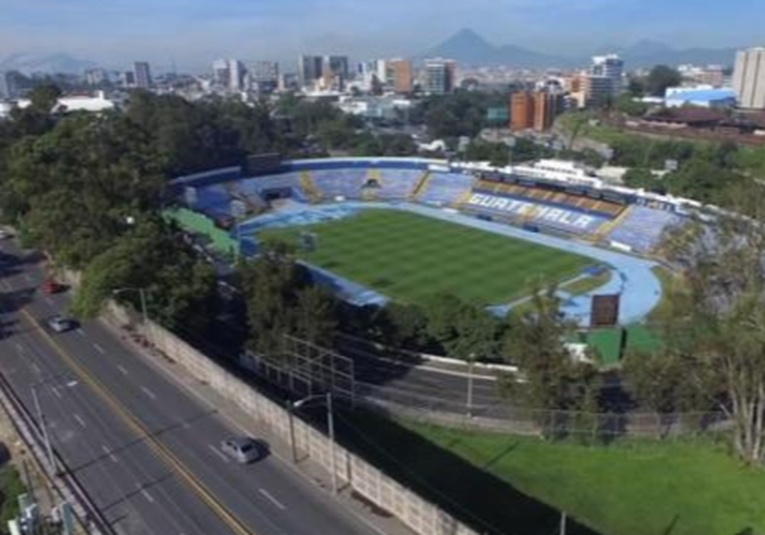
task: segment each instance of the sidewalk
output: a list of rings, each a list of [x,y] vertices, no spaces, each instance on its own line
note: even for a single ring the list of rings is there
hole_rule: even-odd
[[[102,325],[106,326],[132,352],[145,359],[150,365],[201,402],[211,408],[234,429],[245,435],[261,438],[269,444],[271,454],[281,461],[282,466],[301,476],[327,494],[328,498],[332,499],[330,474],[311,458],[302,458],[297,464],[292,462],[290,445],[271,433],[269,429],[240,408],[236,403],[218,394],[213,388],[189,375],[183,367],[142,347],[130,338],[125,332],[102,320]],[[414,535],[414,532],[389,513],[368,502],[354,491],[346,486],[334,498],[339,505],[373,530],[382,535]]]

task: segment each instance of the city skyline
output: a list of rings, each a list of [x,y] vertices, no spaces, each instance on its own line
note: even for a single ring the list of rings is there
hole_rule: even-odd
[[[300,52],[333,53],[352,52],[353,58],[364,57],[410,55],[427,49],[467,25],[495,44],[516,44],[546,53],[574,55],[609,46],[625,46],[642,39],[659,40],[680,47],[740,47],[758,44],[760,15],[765,15],[765,5],[756,0],[738,0],[727,5],[684,0],[668,3],[657,0],[579,0],[573,4],[562,0],[475,0],[469,3],[453,1],[435,3],[431,0],[390,0],[384,3],[356,2],[349,0],[287,0],[268,4],[232,0],[223,5],[212,0],[115,0],[107,3],[94,0],[73,0],[63,3],[52,0],[0,0],[4,15],[0,21],[0,58],[16,53],[67,53],[114,67],[140,58],[165,66],[175,61],[180,68],[200,69],[218,57],[260,58],[294,62]]]

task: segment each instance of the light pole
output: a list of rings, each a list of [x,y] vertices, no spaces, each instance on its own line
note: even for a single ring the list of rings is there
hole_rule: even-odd
[[[471,353],[469,356],[468,370],[467,393],[467,415],[470,419],[472,417],[473,393],[473,367],[475,359],[475,354]]]
[[[112,295],[116,296],[122,293],[131,291],[138,292],[140,300],[141,306],[142,320],[144,324],[148,324],[148,316],[146,303],[145,288],[121,288],[119,289],[112,290]]]
[[[47,425],[39,400],[37,393],[37,388],[40,384],[36,383],[31,385],[31,391],[39,425],[41,429],[44,442],[49,463],[55,475],[58,475],[58,464],[56,463],[50,438],[47,427]]]
[[[332,393],[328,392],[325,394],[312,395],[297,401],[290,403],[288,400],[288,411],[290,419],[290,437],[293,454],[293,459],[296,461],[297,454],[296,449],[294,432],[293,409],[297,409],[312,401],[323,398],[327,409],[327,422],[330,444],[332,487],[333,494],[338,493],[338,486],[336,466],[336,457],[335,453],[336,445],[333,416]]]

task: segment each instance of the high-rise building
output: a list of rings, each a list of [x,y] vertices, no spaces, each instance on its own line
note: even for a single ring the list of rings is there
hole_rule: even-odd
[[[456,61],[437,58],[439,59],[425,59],[425,69],[424,92],[432,94],[443,94],[452,92],[455,84],[456,72]]]
[[[529,129],[534,127],[534,120],[535,106],[534,95],[528,91],[519,91],[511,94],[510,101],[510,129],[514,131],[519,131]]]
[[[386,62],[386,85],[392,86],[397,93],[410,93],[413,88],[413,71],[411,61],[400,59],[393,59]]]
[[[323,58],[319,56],[301,55],[299,58],[298,77],[301,87],[306,87],[313,86],[322,76]]]
[[[749,109],[765,109],[765,46],[737,51],[733,77],[733,87],[737,95],[739,107]]]
[[[134,71],[125,71],[122,75],[122,85],[127,88],[131,88],[136,86],[136,77]]]
[[[93,68],[85,71],[85,80],[87,85],[93,86],[97,86],[102,84],[106,82],[108,78],[105,70],[101,68]]]
[[[279,66],[278,62],[270,61],[257,61],[250,64],[248,70],[249,80],[249,84],[252,89],[260,93],[270,93],[276,90],[279,85]]]
[[[555,119],[562,109],[562,96],[560,93],[547,91],[538,91],[533,94],[534,102],[534,107],[533,128],[538,131],[545,131],[552,127]]]
[[[592,65],[590,69],[590,75],[595,76],[608,78],[611,82],[611,90],[612,95],[618,95],[622,90],[622,80],[624,68],[624,63],[617,54],[611,54],[603,56],[594,56],[592,59]]]
[[[148,62],[135,62],[134,66],[135,80],[135,84],[137,88],[147,89],[151,86],[152,82],[150,70],[150,66]]]
[[[244,66],[241,61],[234,59],[228,60],[229,68],[229,72],[228,89],[232,91],[240,91],[244,89],[246,73]]]
[[[229,61],[225,59],[218,59],[213,62],[213,83],[218,86],[223,87],[227,87],[229,83],[230,77],[230,72]]]
[[[277,81],[279,78],[279,63],[274,61],[256,61],[251,64],[249,70],[251,77],[256,81],[268,81],[266,82]]]
[[[582,91],[584,95],[584,99],[587,106],[592,106],[596,107],[605,105],[612,101],[614,97],[613,88],[613,79],[608,76],[591,74],[583,78],[583,86]]]
[[[345,82],[349,79],[349,62],[347,56],[324,56],[322,65],[321,78],[324,89],[343,90]]]
[[[16,93],[15,80],[11,72],[0,71],[0,100],[10,100],[16,97]]]

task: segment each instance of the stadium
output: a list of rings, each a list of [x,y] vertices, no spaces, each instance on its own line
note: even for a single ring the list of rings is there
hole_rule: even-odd
[[[656,272],[661,237],[667,228],[683,224],[700,207],[694,202],[606,184],[572,164],[549,159],[532,165],[496,169],[481,163],[460,163],[414,158],[342,158],[283,161],[275,154],[250,157],[247,164],[178,178],[173,183],[173,192],[184,207],[175,214],[185,226],[221,236],[217,245],[255,256],[264,243],[274,239],[291,243],[317,282],[327,286],[341,298],[356,305],[381,305],[391,300],[417,304],[433,294],[447,292],[502,315],[527,304],[534,290],[555,282],[562,305],[562,313],[584,327],[641,324],[662,299],[662,287]]]

